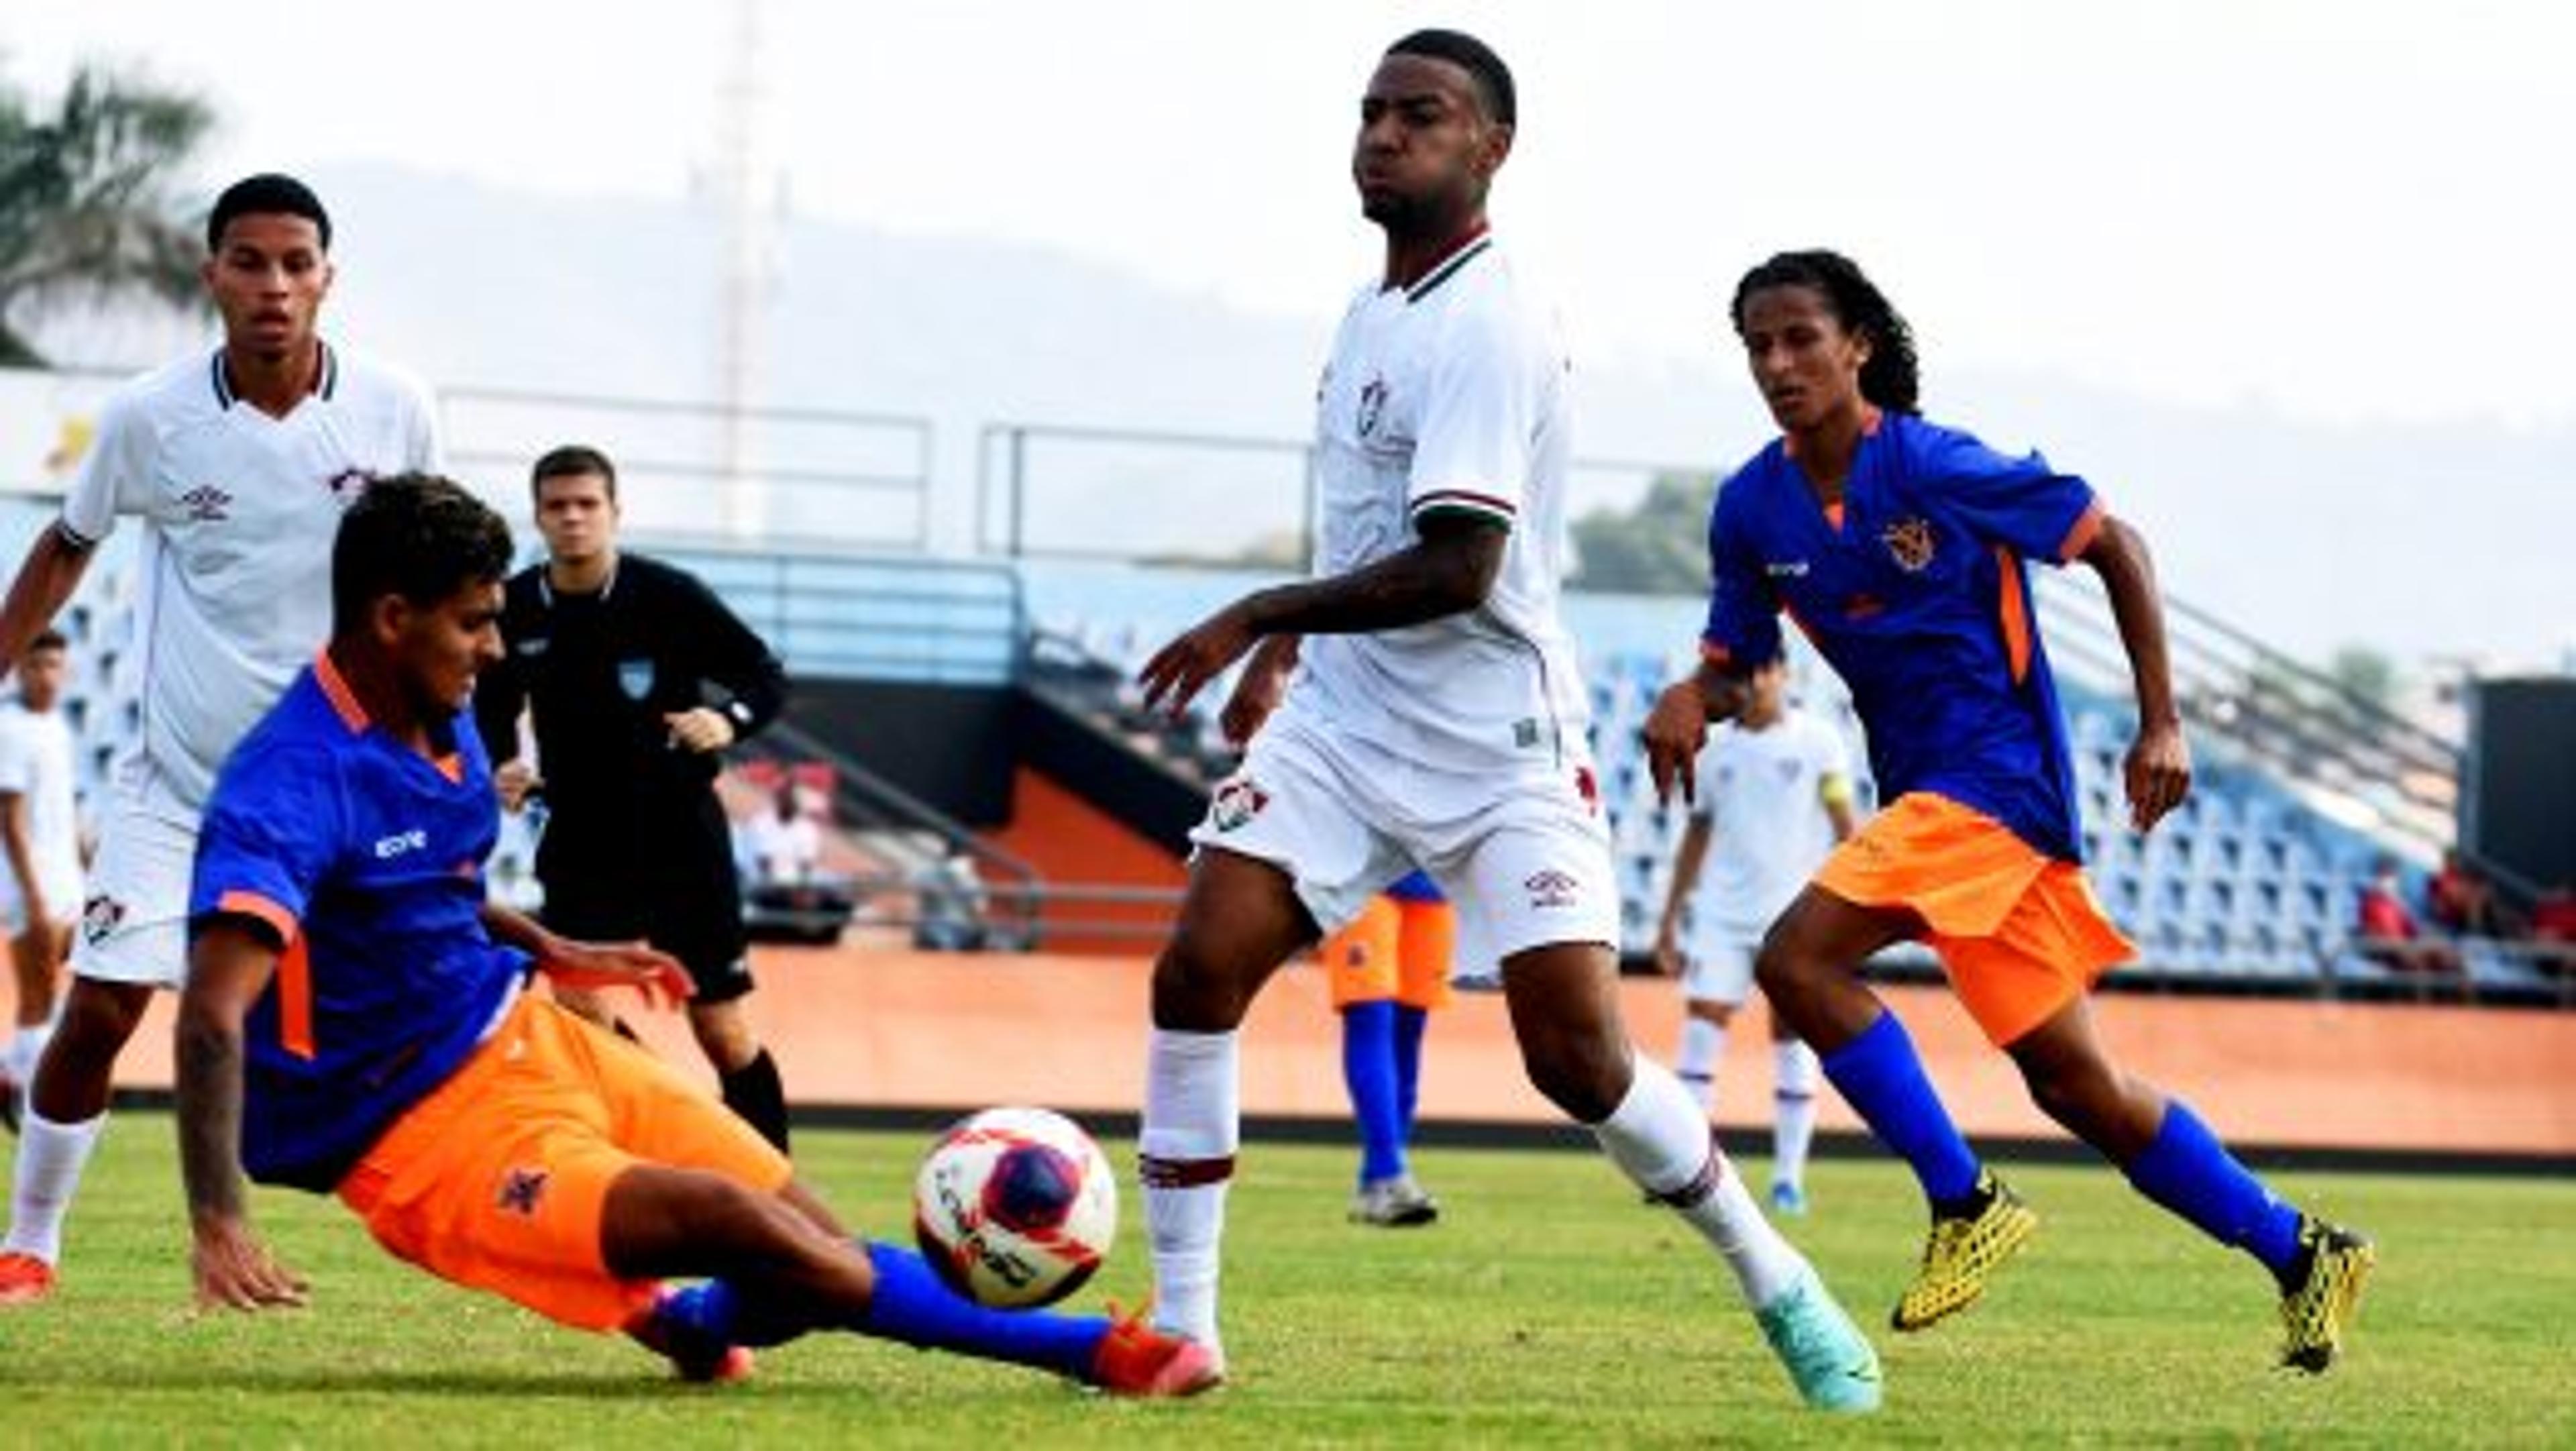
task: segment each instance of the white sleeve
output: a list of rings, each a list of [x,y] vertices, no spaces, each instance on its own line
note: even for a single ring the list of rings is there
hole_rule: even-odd
[[[25,735],[8,724],[0,724],[0,793],[26,794],[33,785],[34,754]]]
[[[1718,728],[1713,727],[1693,764],[1695,797],[1690,813],[1692,819],[1715,822],[1722,735]]]
[[[1465,313],[1441,340],[1422,410],[1409,481],[1408,516],[1417,523],[1426,512],[1462,512],[1482,516],[1509,528],[1515,523],[1531,473],[1538,425],[1545,414],[1544,388],[1550,385],[1553,367],[1524,330],[1489,312]]]
[[[1846,750],[1838,732],[1829,723],[1815,716],[1806,716],[1805,721],[1810,757],[1820,779],[1833,776],[1851,777],[1851,771]]]
[[[143,512],[149,505],[152,433],[129,394],[121,393],[109,400],[101,412],[97,431],[64,498],[60,522],[61,530],[81,545],[95,545],[113,533],[117,514]]]
[[[443,449],[439,433],[436,400],[424,383],[404,373],[401,377],[406,413],[403,467],[406,471],[439,475],[444,472]]]

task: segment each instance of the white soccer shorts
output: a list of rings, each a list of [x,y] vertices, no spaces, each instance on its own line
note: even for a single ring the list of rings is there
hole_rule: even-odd
[[[1685,1000],[1739,1006],[1749,997],[1753,984],[1758,942],[1736,935],[1694,933],[1685,948],[1685,971],[1681,980]]]
[[[1285,709],[1266,723],[1238,770],[1218,785],[1192,842],[1275,864],[1290,875],[1300,900],[1326,935],[1356,918],[1371,896],[1419,865],[1458,907],[1458,961],[1496,963],[1528,949],[1562,943],[1617,944],[1621,918],[1608,829],[1591,782],[1591,762],[1577,753],[1537,758],[1527,770],[1506,775],[1442,772],[1403,758]]]
[[[96,980],[177,989],[184,983],[187,966],[187,919],[193,857],[198,835],[195,825],[175,823],[118,801],[106,809],[72,956],[73,973]]]

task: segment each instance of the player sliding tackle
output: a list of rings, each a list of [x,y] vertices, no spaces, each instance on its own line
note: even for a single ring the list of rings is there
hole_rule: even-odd
[[[485,901],[481,869],[499,830],[490,766],[465,710],[475,675],[501,655],[498,621],[511,540],[500,518],[449,481],[412,474],[372,485],[342,520],[331,562],[331,641],[229,758],[207,808],[191,896],[192,957],[176,1031],[179,1123],[199,1301],[245,1309],[303,1302],[305,1283],[273,1259],[249,1226],[242,1177],[340,1196],[388,1251],[454,1283],[494,1292],[573,1328],[626,1331],[696,1379],[734,1378],[749,1367],[744,1350],[831,1328],[1053,1370],[1121,1395],[1186,1396],[1215,1383],[1208,1351],[1131,1321],[992,1311],[954,1295],[913,1251],[851,1240],[778,1151],[742,1120],[647,1053],[526,989],[529,963],[561,984],[687,996],[688,978],[675,959],[641,946],[573,944]],[[703,1286],[664,1292],[665,1277],[714,1277]]]
[[[1513,80],[1491,49],[1457,32],[1420,31],[1383,55],[1361,101],[1352,167],[1364,214],[1385,232],[1385,271],[1350,304],[1318,395],[1316,461],[1324,502],[1318,580],[1249,595],[1168,644],[1143,669],[1146,699],[1179,707],[1251,651],[1237,700],[1278,701],[1276,712],[1227,709],[1229,722],[1264,715],[1241,769],[1214,792],[1176,929],[1155,968],[1141,1164],[1161,1327],[1216,1347],[1219,1244],[1239,1133],[1237,1029],[1252,999],[1277,966],[1418,866],[1458,905],[1461,956],[1500,964],[1512,1022],[1532,1085],[1593,1134],[1620,1169],[1684,1219],[1723,1256],[1801,1393],[1815,1406],[1866,1411],[1880,1400],[1879,1364],[1807,1262],[1764,1221],[1691,1096],[1667,1070],[1631,1051],[1615,983],[1619,893],[1584,733],[1586,698],[1570,639],[1559,621],[1569,416],[1566,359],[1551,319],[1487,232],[1485,196],[1516,135]]]
[[[2036,1216],[1978,1160],[1947,1116],[1901,1023],[1859,979],[1855,965],[1897,940],[1925,940],[1938,954],[1962,1005],[2021,1071],[2035,1104],[2118,1166],[2139,1192],[2262,1265],[2280,1287],[2285,1365],[2320,1373],[2336,1358],[2374,1254],[2363,1238],[2284,1204],[2240,1164],[2187,1106],[2117,1068],[2097,1035],[2086,995],[2097,975],[2135,950],[2102,911],[2085,880],[2065,727],[2030,605],[2025,559],[2087,564],[2103,579],[2132,669],[2141,727],[2124,767],[2132,827],[2147,832],[2185,798],[2191,771],[2168,671],[2161,609],[2144,539],[2106,512],[2085,480],[2053,471],[2040,457],[2008,458],[1919,416],[1914,340],[1903,318],[1850,260],[1820,251],[1777,255],[1741,279],[1731,313],[1755,382],[1784,435],[1731,476],[1716,497],[1709,536],[1714,580],[1698,675],[1663,692],[1644,730],[1657,791],[1690,793],[1693,762],[1709,723],[1743,709],[1748,675],[1780,657],[1779,612],[1789,611],[1852,691],[1887,808],[1838,848],[1769,930],[1755,966],[1761,986],[1871,1130],[1912,1166],[1933,1214],[1920,1272],[1892,1315],[1897,1330],[1916,1331],[1968,1306],[2036,1228]]]

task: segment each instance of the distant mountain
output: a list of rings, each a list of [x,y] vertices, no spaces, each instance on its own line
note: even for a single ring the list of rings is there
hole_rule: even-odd
[[[1946,375],[1936,352],[1927,369],[1934,416],[1974,424],[2001,446],[2041,441],[2052,460],[2096,479],[2115,508],[2148,528],[2169,587],[2260,637],[2312,658],[2353,640],[2417,657],[2436,653],[2555,663],[2576,646],[2576,422],[2528,432],[2474,424],[2341,426],[2290,419],[2257,404],[2197,411],[2085,390],[2048,377]],[[977,433],[995,421],[1030,421],[1296,440],[1307,431],[1314,379],[1340,299],[1321,296],[1307,318],[1257,317],[1104,265],[1017,243],[895,234],[806,219],[784,226],[764,374],[772,403],[921,415],[934,427],[932,542],[963,550],[974,534]],[[711,210],[679,202],[534,196],[387,165],[316,169],[341,225],[335,331],[441,382],[670,399],[714,398],[719,233]],[[1223,462],[1204,452],[1163,480],[1060,464],[1063,485],[1031,517],[1069,537],[1155,554],[1194,539],[1244,537],[1249,548],[1296,522],[1293,456]],[[1583,404],[1578,451],[1593,457],[1720,466],[1741,459],[1769,435],[1750,389],[1713,330],[1708,356],[1683,359],[1585,358],[1574,319]],[[1587,474],[1581,503],[1619,499],[1643,484],[1640,472]]]

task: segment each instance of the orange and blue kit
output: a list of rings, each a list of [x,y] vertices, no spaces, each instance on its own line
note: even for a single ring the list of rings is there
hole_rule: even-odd
[[[2003,456],[1968,434],[1904,414],[1871,414],[1836,507],[1822,506],[1786,439],[1774,441],[1721,487],[1711,517],[1712,592],[1701,648],[1711,659],[1751,666],[1779,655],[1781,613],[1795,621],[1850,689],[1882,798],[1894,804],[1828,860],[1817,885],[1865,905],[1909,907],[1923,917],[1962,997],[1995,1042],[2010,1042],[2132,950],[2083,886],[2077,799],[2065,723],[2031,604],[2028,561],[2065,564],[2090,546],[2104,512],[2085,480],[2054,471],[2040,455]],[[2030,977],[2007,991],[1992,983]]]

